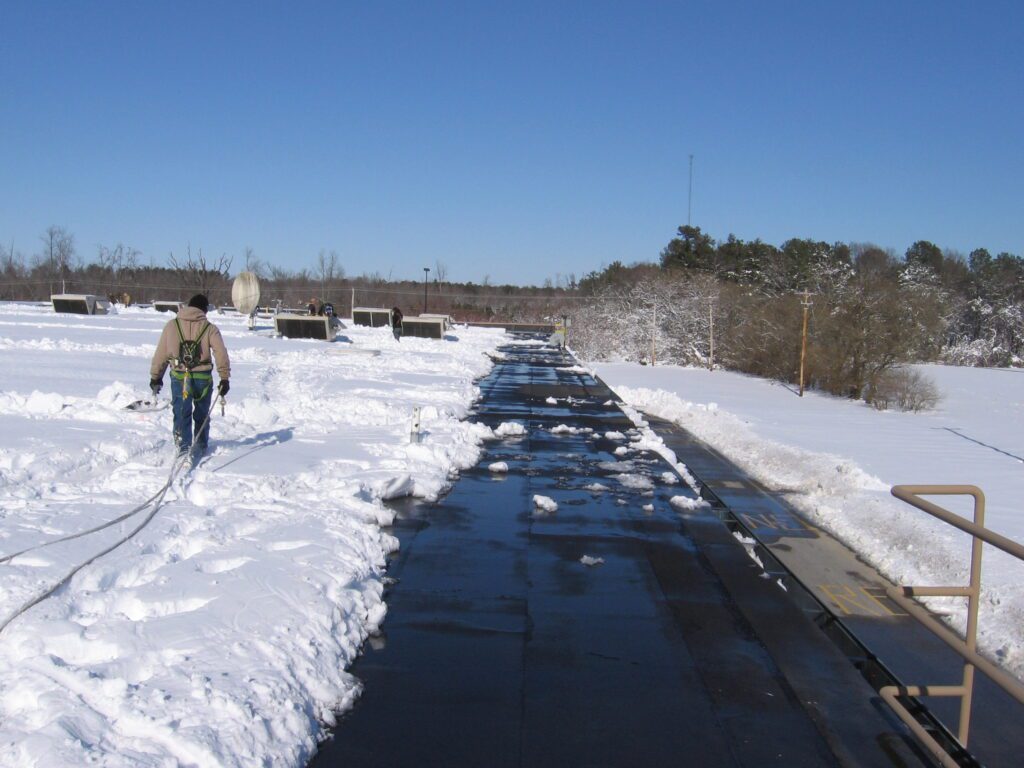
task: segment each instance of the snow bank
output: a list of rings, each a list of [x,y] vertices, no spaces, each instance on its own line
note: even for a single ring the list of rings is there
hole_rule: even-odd
[[[811,392],[800,398],[782,384],[736,373],[669,366],[648,367],[626,364],[597,365],[599,375],[632,407],[675,422],[726,455],[765,486],[782,495],[814,523],[836,535],[897,583],[920,585],[966,584],[969,564],[969,537],[890,496],[893,484],[975,484],[986,493],[986,526],[1019,542],[1024,541],[1024,513],[1018,501],[1024,497],[1024,400],[1020,395],[1024,371],[928,365],[919,367],[935,381],[944,397],[938,409],[924,414],[879,412],[861,403]],[[983,592],[979,638],[982,650],[1024,679],[1024,564],[987,546],[983,563]],[[937,599],[930,602],[961,632],[967,619],[963,600]],[[965,516],[972,514],[968,503],[948,498],[935,500]]]
[[[268,323],[249,333],[245,318],[215,315],[232,357],[233,378],[224,416],[214,411],[210,455],[192,474],[175,482],[152,522],[127,543],[83,569],[58,593],[16,618],[0,635],[0,762],[4,765],[196,765],[200,766],[305,765],[328,724],[359,695],[359,683],[345,671],[386,615],[382,584],[385,559],[398,543],[384,528],[393,518],[383,500],[410,493],[432,499],[445,490],[453,473],[478,461],[481,441],[494,436],[489,428],[462,421],[478,392],[473,382],[488,371],[502,332],[466,328],[455,342],[392,338],[387,329],[345,329],[345,340],[331,344],[273,338]],[[133,308],[105,317],[55,315],[50,308],[0,303],[0,556],[30,550],[0,564],[0,622],[71,570],[125,535],[141,519],[46,547],[47,542],[97,526],[144,504],[167,480],[172,454],[170,411],[140,413],[124,410],[126,403],[148,396],[149,359],[167,315]],[[409,442],[414,412],[420,412],[420,442]]]

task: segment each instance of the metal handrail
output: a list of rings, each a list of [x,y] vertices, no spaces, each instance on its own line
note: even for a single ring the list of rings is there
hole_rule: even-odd
[[[970,582],[967,586],[939,586],[886,588],[889,597],[946,643],[965,660],[961,685],[887,686],[880,689],[881,696],[941,763],[948,768],[956,768],[958,763],[920,724],[899,700],[901,696],[959,697],[961,701],[957,739],[965,750],[968,744],[975,669],[979,669],[1019,702],[1024,703],[1024,685],[977,652],[978,611],[980,601],[982,545],[987,542],[1024,562],[1024,546],[984,527],[985,498],[981,489],[971,485],[899,485],[890,489],[893,496],[967,533],[972,536]],[[935,619],[910,597],[943,596],[966,597],[968,601],[968,620],[964,639]],[[921,497],[926,496],[971,496],[974,500],[974,521],[970,521]]]

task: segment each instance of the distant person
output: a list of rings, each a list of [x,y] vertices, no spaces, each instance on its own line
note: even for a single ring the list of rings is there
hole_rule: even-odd
[[[397,342],[399,341],[402,334],[402,330],[403,312],[396,306],[391,309],[390,318],[393,335]]]
[[[229,357],[220,330],[206,319],[209,303],[206,296],[199,293],[190,299],[187,306],[180,309],[176,317],[165,325],[152,360],[150,388],[155,396],[161,391],[164,372],[171,365],[171,386],[175,445],[181,455],[192,449],[195,430],[195,457],[202,456],[208,448],[209,426],[207,419],[210,412],[213,385],[211,352],[216,362],[219,377],[218,392],[222,398],[229,392],[230,366]]]
[[[315,316],[323,314],[323,304],[321,300],[315,297],[311,299],[307,309],[310,316]]]

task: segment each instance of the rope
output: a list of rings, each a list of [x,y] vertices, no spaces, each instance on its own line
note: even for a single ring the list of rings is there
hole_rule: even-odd
[[[176,457],[173,463],[166,483],[148,500],[128,513],[92,529],[49,541],[1,558],[0,563],[8,561],[24,553],[62,542],[88,535],[112,526],[137,514],[152,504],[152,509],[140,524],[127,535],[105,549],[77,565],[55,584],[27,601],[0,624],[0,634],[4,631],[11,622],[33,607],[51,596],[68,582],[81,570],[129,541],[149,524],[161,507],[168,491],[187,461],[192,457],[196,444],[194,443],[187,452]],[[196,434],[200,433],[208,426],[214,405],[222,399],[219,391],[210,406],[210,410]]]

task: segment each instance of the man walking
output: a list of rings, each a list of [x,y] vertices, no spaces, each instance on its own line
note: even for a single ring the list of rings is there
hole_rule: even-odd
[[[396,341],[400,341],[403,329],[403,314],[399,307],[396,306],[391,309],[390,318],[393,335]]]
[[[219,377],[218,392],[222,398],[229,392],[230,363],[220,330],[206,319],[209,301],[205,295],[197,294],[190,299],[187,306],[180,309],[176,318],[166,324],[152,359],[150,387],[155,396],[161,391],[164,371],[171,364],[171,387],[175,443],[180,455],[188,452],[192,446],[195,431],[195,447],[192,455],[196,460],[205,453],[208,446],[209,428],[208,417],[212,400],[213,385],[211,351],[216,364]]]

